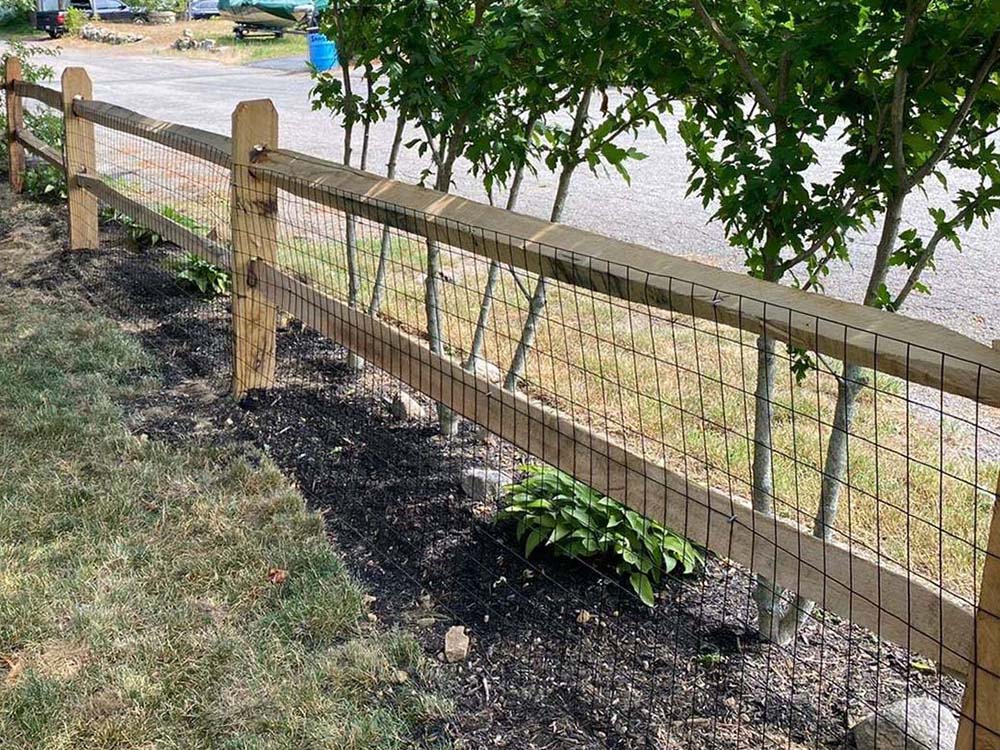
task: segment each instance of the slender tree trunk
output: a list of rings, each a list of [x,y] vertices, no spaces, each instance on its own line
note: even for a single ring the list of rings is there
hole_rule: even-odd
[[[368,314],[373,316],[377,314],[381,306],[383,300],[389,255],[390,255],[392,234],[389,226],[384,226],[381,237],[380,251],[368,310]],[[405,129],[406,121],[400,113],[397,121],[386,172],[388,178],[393,179],[395,175],[398,157]]]
[[[813,524],[813,536],[826,540],[831,538],[838,513],[841,494],[848,468],[848,447],[850,427],[854,417],[859,396],[867,381],[865,369],[857,365],[845,363],[842,376],[839,380],[833,425],[826,451],[819,503]],[[887,204],[882,230],[864,299],[864,305],[874,306],[887,276],[889,260],[897,239],[902,212],[907,193],[891,196]],[[798,595],[782,617],[777,629],[776,639],[782,646],[792,642],[815,608],[815,602]]]
[[[345,253],[348,290],[347,301],[350,308],[356,308],[359,294],[358,252],[357,245],[357,221],[354,213],[346,212],[345,217]],[[345,118],[344,135],[343,162],[345,166],[351,166],[353,157],[353,131],[356,114],[354,110],[352,80],[351,82],[349,59],[342,61],[341,70],[345,96],[349,102]],[[347,360],[349,369],[354,372],[360,372],[364,366],[364,359],[350,351]]]
[[[754,443],[752,469],[752,505],[755,510],[770,516],[774,513],[773,456],[772,432],[774,395],[776,375],[775,339],[761,335],[757,341],[757,377],[755,393]],[[784,590],[758,573],[753,597],[757,606],[760,634],[770,640],[777,640],[782,607]]]
[[[476,325],[470,347],[470,351],[464,366],[466,370],[473,371],[481,355],[485,342],[488,324],[495,293],[495,288],[500,276],[501,266],[499,261],[493,260],[490,264]],[[515,171],[506,203],[506,209],[511,211],[515,209],[518,199],[524,173],[525,165],[521,163]],[[526,132],[529,139],[534,129],[536,118],[531,117],[526,127]]]
[[[528,313],[514,354],[504,380],[503,387],[510,391],[514,390],[526,366],[527,358],[536,337],[538,326],[547,303],[547,278],[540,276],[530,299]],[[583,132],[589,112],[593,89],[588,87],[581,95],[575,114],[568,146],[570,156],[561,173],[549,220],[557,223],[561,218],[566,202],[573,173],[579,164],[578,152],[583,140]]]
[[[360,160],[360,170],[366,170],[367,168],[372,120],[370,114],[373,108],[374,95],[374,80],[372,68],[371,64],[365,64],[366,97],[368,104],[368,112],[365,116],[363,126],[362,148]]]
[[[853,364],[847,364],[839,381],[833,426],[826,453],[819,506],[814,520],[813,535],[826,541],[832,537],[834,524],[838,514],[840,497],[848,467],[848,438],[850,426],[854,416],[859,395],[866,381],[864,368]],[[779,627],[778,642],[784,645],[791,642],[796,637],[798,630],[809,618],[816,606],[813,601],[797,596],[794,603],[782,619]]]
[[[444,346],[440,306],[441,248],[440,243],[434,240],[428,240],[426,244],[427,248],[427,264],[425,282],[425,307],[428,337],[431,351],[439,355],[444,355]],[[445,193],[449,191],[454,164],[458,155],[455,147],[456,137],[449,146],[446,155],[442,154],[443,161],[441,162],[435,182],[435,189]],[[454,413],[444,404],[439,403],[437,407],[440,432],[446,436],[454,435],[457,431],[459,421]]]

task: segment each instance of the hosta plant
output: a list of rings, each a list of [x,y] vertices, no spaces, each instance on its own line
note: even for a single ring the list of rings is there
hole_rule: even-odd
[[[229,273],[193,253],[187,253],[180,261],[177,266],[177,278],[195,288],[203,295],[216,296],[226,294],[231,290],[231,278]]]
[[[654,606],[654,587],[664,575],[676,572],[690,574],[703,563],[703,554],[683,537],[600,493],[562,472],[547,466],[527,465],[521,468],[524,478],[506,488],[506,504],[497,518],[517,520],[516,537],[524,543],[525,556],[529,556],[539,548],[550,548],[554,554],[576,558],[602,558],[612,564],[619,575],[628,577],[631,586],[644,604]]]

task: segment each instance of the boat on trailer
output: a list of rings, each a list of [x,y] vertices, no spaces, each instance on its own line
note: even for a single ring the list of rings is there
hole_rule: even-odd
[[[235,22],[234,32],[239,39],[256,33],[282,36],[286,30],[311,24],[318,14],[327,8],[329,0],[315,0],[311,2],[300,0],[219,0],[220,17]]]

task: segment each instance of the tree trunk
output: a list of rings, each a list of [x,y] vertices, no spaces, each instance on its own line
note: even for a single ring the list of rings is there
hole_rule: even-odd
[[[357,220],[354,214],[347,212],[345,216],[345,246],[347,281],[348,286],[347,301],[350,308],[356,308],[359,294],[358,252],[357,245]],[[341,69],[345,95],[349,103],[345,115],[343,161],[345,166],[351,166],[353,155],[353,130],[355,117],[349,60],[343,60]],[[364,366],[364,359],[350,351],[347,358],[348,368],[354,373],[360,372]]]
[[[752,469],[752,504],[754,509],[769,516],[774,512],[773,455],[772,426],[775,382],[776,378],[775,339],[761,335],[757,341],[757,373],[755,395],[754,443]],[[783,602],[784,590],[758,573],[753,597],[757,606],[760,634],[769,640],[777,640]]]
[[[528,314],[524,324],[518,344],[505,377],[503,387],[510,391],[514,390],[525,368],[528,355],[536,337],[539,323],[547,303],[547,278],[540,276],[530,299]],[[570,155],[564,165],[560,177],[549,220],[556,223],[561,219],[573,174],[580,162],[578,152],[583,140],[583,131],[589,112],[593,89],[588,88],[581,95],[574,117],[568,148]]]
[[[866,382],[865,370],[859,366],[845,363],[843,374],[839,380],[833,426],[827,447],[819,502],[813,525],[813,536],[826,540],[831,538],[839,509],[840,496],[848,468],[848,438],[860,393]],[[890,258],[897,239],[903,207],[907,196],[905,192],[890,197],[887,203],[881,234],[863,302],[868,306],[874,306],[887,276]],[[796,638],[799,630],[815,610],[815,602],[796,595],[794,601],[784,614],[777,628],[776,642],[785,646]]]
[[[840,497],[848,467],[848,438],[850,426],[854,416],[859,395],[866,381],[864,369],[854,364],[847,364],[838,384],[838,393],[832,430],[827,449],[821,486],[821,496],[813,527],[813,535],[826,541],[832,537],[834,523],[838,514]],[[815,603],[798,595],[794,603],[782,619],[779,629],[778,643],[789,644],[797,635],[799,629],[814,611]]]
[[[390,226],[384,226],[381,237],[381,242],[378,262],[368,309],[368,314],[372,316],[377,315],[382,303],[389,255],[391,251],[391,243],[392,235]],[[397,121],[386,172],[387,178],[394,179],[398,157],[404,133],[406,122],[401,113]]]
[[[475,330],[470,347],[470,351],[464,366],[466,370],[473,371],[481,355],[485,341],[489,318],[494,298],[495,288],[500,276],[501,265],[499,261],[493,260],[490,264]],[[521,163],[516,170],[511,185],[506,204],[506,209],[512,211],[516,207],[523,178],[525,165]],[[530,118],[525,130],[529,138],[534,129],[536,118]]]
[[[439,355],[444,355],[444,347],[440,306],[441,247],[439,242],[427,239],[427,262],[425,282],[425,307],[428,337],[431,351]],[[451,145],[440,166],[435,182],[435,189],[448,193],[451,181],[451,176],[457,156],[454,145]],[[452,410],[440,402],[437,406],[439,427],[441,434],[452,437],[457,431],[459,420]]]

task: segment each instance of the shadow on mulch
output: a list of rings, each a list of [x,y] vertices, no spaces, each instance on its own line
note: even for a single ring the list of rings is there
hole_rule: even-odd
[[[99,253],[61,253],[27,269],[24,282],[81,294],[136,334],[159,363],[164,385],[160,393],[127,405],[135,429],[159,439],[250,443],[270,456],[325,516],[330,534],[349,566],[375,597],[373,610],[381,621],[411,628],[431,655],[440,653],[446,629],[464,623],[474,640],[466,662],[441,666],[458,709],[446,732],[458,748],[636,748],[841,747],[849,743],[847,727],[875,707],[910,694],[927,693],[957,707],[961,686],[951,680],[910,670],[908,653],[823,614],[788,651],[759,642],[749,594],[753,582],[743,570],[713,557],[701,576],[668,579],[654,609],[645,608],[608,570],[541,555],[527,562],[512,541],[511,528],[491,520],[495,509],[474,505],[458,488],[459,469],[470,463],[513,465],[524,457],[493,439],[484,441],[466,427],[455,440],[441,440],[429,420],[401,422],[390,416],[386,401],[399,384],[369,370],[357,377],[346,365],[343,349],[295,323],[279,334],[279,386],[235,403],[223,396],[231,353],[227,303],[190,296],[166,269],[169,246],[143,255],[117,248]]]

